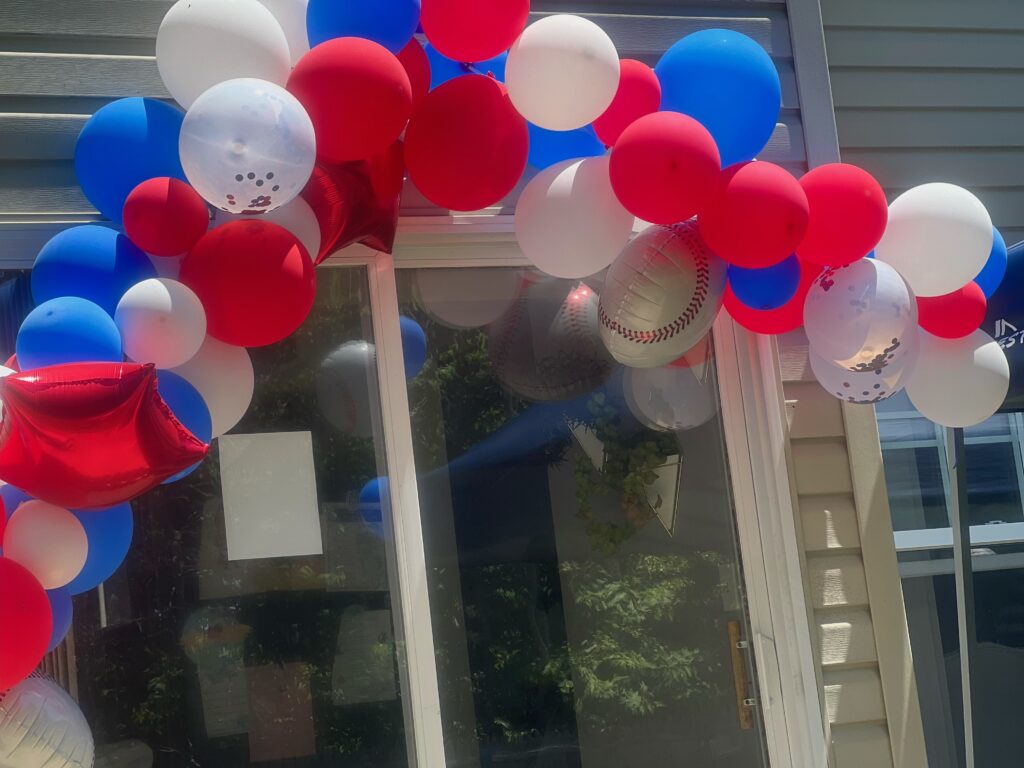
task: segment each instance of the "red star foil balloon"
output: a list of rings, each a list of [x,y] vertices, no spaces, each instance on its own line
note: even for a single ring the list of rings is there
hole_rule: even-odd
[[[175,417],[158,393],[155,366],[123,363],[71,363],[12,374],[0,380],[0,396],[5,406],[0,430],[0,478],[32,496],[69,509],[102,508],[129,501],[207,456],[208,446],[191,434]]]

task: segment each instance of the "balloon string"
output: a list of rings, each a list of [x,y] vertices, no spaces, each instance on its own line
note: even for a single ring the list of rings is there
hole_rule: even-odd
[[[469,73],[488,76],[493,78],[494,76],[492,72],[483,71],[471,63],[462,63],[461,66]]]

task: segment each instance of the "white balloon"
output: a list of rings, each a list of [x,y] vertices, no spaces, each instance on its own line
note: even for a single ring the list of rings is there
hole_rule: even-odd
[[[338,430],[356,437],[368,438],[373,436],[372,406],[374,402],[372,393],[377,389],[375,346],[367,341],[351,341],[343,344],[328,355],[321,363],[316,382],[318,404],[325,418]]]
[[[488,325],[503,315],[515,300],[522,277],[518,271],[504,268],[465,269],[457,268],[424,268],[415,271],[415,290],[418,303],[435,320],[445,326],[456,329],[469,329]]]
[[[310,206],[300,195],[288,203],[260,216],[260,220],[271,222],[283,227],[296,236],[305,247],[311,258],[315,260],[319,253],[321,242],[321,230],[315,214]],[[254,219],[251,215],[229,213],[218,210],[215,214],[213,225],[217,227],[233,221]]]
[[[180,282],[167,278],[151,278],[135,284],[121,298],[115,311],[114,320],[121,334],[125,353],[130,359],[142,363],[153,363],[158,368],[174,368],[190,360],[198,351],[206,335],[206,315],[201,301],[192,290]]]
[[[961,288],[975,277],[984,266],[990,254],[993,240],[993,225],[985,206],[970,192],[956,185],[945,183],[929,183],[912,188],[896,198],[889,207],[888,220],[885,232],[875,249],[876,258],[892,265],[904,278],[917,296],[943,295]]]
[[[726,265],[706,247],[693,220],[668,227],[657,226],[649,228],[636,237],[612,264],[607,273],[601,294],[599,312],[601,338],[617,361],[632,367],[660,367],[678,359],[708,333],[721,307],[726,281]]]
[[[291,69],[289,47],[285,34],[273,13],[255,0],[178,0],[165,15],[157,33],[156,56],[159,73],[168,91],[184,108],[189,108],[200,95],[216,84],[236,78],[257,78],[281,85],[285,84]]]
[[[860,363],[869,363],[878,356],[889,354],[906,340],[915,337],[917,326],[917,307],[915,299],[898,273],[886,263],[865,258],[844,267],[828,268],[813,282],[805,300],[804,311],[804,327],[811,347],[824,359],[838,362],[851,369]]]
[[[40,500],[33,499],[20,504],[8,521],[4,537],[4,556],[20,564],[30,571],[46,590],[56,589],[69,583],[80,573],[86,561],[88,549],[87,535],[80,521],[68,510]]]
[[[212,436],[217,437],[232,429],[246,413],[253,397],[255,380],[253,367],[248,351],[243,347],[226,344],[208,335],[196,354],[187,362],[172,371],[191,383],[202,397],[210,412],[213,427]]]
[[[640,422],[652,429],[666,431],[679,431],[696,428],[710,421],[718,411],[718,395],[711,366],[701,366],[697,368],[682,366],[668,366],[656,368],[626,368],[624,388],[627,406]]]
[[[94,764],[94,740],[88,724],[79,707],[69,695],[56,683],[39,675],[33,675],[0,696],[0,765],[22,768],[92,768]]]
[[[619,202],[612,189],[609,176],[609,157],[603,156],[561,162],[543,170],[529,182],[519,197],[514,218],[516,236],[524,255],[543,272],[557,277],[570,278],[583,278],[602,270],[616,258],[629,239],[635,219]]]
[[[838,399],[853,403],[877,403],[890,397],[904,388],[916,364],[919,347],[915,333],[907,338],[901,346],[873,363],[863,363],[852,368],[846,365],[824,358],[811,347],[809,351],[810,364],[815,377],[825,390]]]
[[[189,182],[209,202],[218,209],[232,213],[262,214],[279,208],[297,197],[312,174],[316,152],[315,136],[311,120],[299,101],[280,86],[257,79],[237,79],[218,84],[202,94],[187,112],[181,129],[179,148],[182,165]]]
[[[1005,400],[1009,385],[1009,367],[1004,351],[994,339],[983,331],[978,330],[966,337],[952,340],[939,338],[920,330],[918,359],[906,385],[907,394],[914,407],[930,420],[948,427],[968,427],[984,421],[993,415]]]
[[[496,376],[506,388],[523,398],[534,401],[559,401],[573,399],[591,391],[605,382],[612,373],[613,362],[600,340],[597,315],[598,301],[596,294],[585,284],[551,280],[541,280],[527,285],[509,310],[488,329],[488,351]]]
[[[542,128],[564,131],[583,127],[601,115],[611,103],[618,88],[620,73],[619,57],[614,45],[606,33],[590,20],[575,15],[559,14],[543,18],[528,26],[512,46],[507,57],[505,80],[510,99],[523,117]]]
[[[307,32],[307,12],[308,0],[259,0],[275,17],[285,34],[287,40],[291,62],[293,67],[310,48]]]

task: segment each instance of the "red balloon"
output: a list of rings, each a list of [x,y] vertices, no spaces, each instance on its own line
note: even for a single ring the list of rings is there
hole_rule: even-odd
[[[191,186],[177,179],[166,177],[158,177],[141,182],[129,195],[123,207],[123,220],[125,232],[132,241],[145,252],[160,256],[175,256],[187,252],[207,231],[209,224],[209,213],[205,201]]]
[[[431,201],[441,207],[459,211],[473,211],[495,204],[512,190],[521,177],[527,163],[528,141],[527,124],[512,105],[505,88],[494,79],[484,75],[464,75],[446,82],[429,93],[411,119],[405,137],[405,160],[411,182]]]
[[[800,244],[807,229],[809,213],[807,197],[799,183],[789,172],[777,165],[762,161],[752,161],[731,166],[722,172],[716,189],[698,222],[701,233],[712,250],[729,263],[746,268],[761,268],[771,266],[790,256]]]
[[[593,121],[592,125],[599,139],[607,146],[614,146],[625,129],[641,117],[658,111],[661,100],[661,86],[652,68],[640,61],[624,58],[620,63],[620,79],[618,88],[612,102],[603,114]]]
[[[254,347],[272,344],[288,336],[302,324],[312,307],[315,294],[315,270],[312,259],[296,236],[282,227],[266,221],[245,220],[232,222],[208,232],[182,261],[179,279],[196,293],[206,310],[208,334],[223,342],[239,346]]]
[[[287,87],[305,107],[314,125],[318,157],[328,162],[341,162],[363,159],[384,150],[398,138],[412,111],[412,88],[409,76],[397,57],[381,45],[363,38],[344,37],[329,40],[315,47],[298,62],[288,79]]]
[[[0,379],[0,395],[5,405],[0,434],[0,478],[35,497],[69,509],[103,508],[129,501],[205,457],[208,446],[196,438],[175,418],[157,392],[155,368],[151,364],[105,363],[75,363],[39,368]]]
[[[888,210],[885,195],[880,185],[869,173],[855,166],[842,163],[834,163],[821,166],[804,175],[799,182],[807,197],[809,208],[809,220],[807,230],[797,252],[801,258],[823,266],[843,266],[854,262],[865,256],[877,245],[886,227]]]
[[[956,291],[944,295],[928,297],[917,297],[918,321],[921,328],[935,336],[948,339],[958,339],[969,335],[979,328],[984,320],[987,309],[987,301],[982,288],[973,281]]]
[[[611,153],[609,170],[611,185],[618,199],[629,212],[646,221],[664,225],[676,223],[690,218],[703,210],[715,188],[720,172],[720,158],[714,139],[704,126],[685,114],[665,111],[653,113],[640,118],[622,132]]]
[[[458,62],[477,62],[492,58],[507,50],[519,36],[526,26],[530,7],[530,0],[422,0],[420,21],[427,39],[443,56]]]
[[[321,232],[321,248],[315,259],[318,264],[335,251],[355,243],[361,243],[375,250],[392,253],[397,226],[404,171],[403,151],[400,143],[396,142],[384,152],[367,160],[333,165],[321,164],[316,166],[310,180],[301,194],[317,216]]]
[[[33,575],[25,568],[12,560],[0,557],[0,636],[0,693],[3,693],[29,676],[41,662],[46,652],[52,633],[52,615],[49,601],[43,588]]]
[[[413,110],[417,107],[424,96],[429,92],[431,79],[431,72],[429,60],[425,51],[419,42],[414,37],[396,56],[404,68],[409,78],[411,87]]]
[[[800,281],[796,292],[790,300],[780,307],[770,310],[761,310],[752,308],[740,301],[736,296],[731,287],[727,284],[723,303],[730,316],[740,325],[754,332],[769,335],[784,334],[803,326],[803,314],[805,299],[812,285],[823,269],[819,266],[799,259],[800,269]]]

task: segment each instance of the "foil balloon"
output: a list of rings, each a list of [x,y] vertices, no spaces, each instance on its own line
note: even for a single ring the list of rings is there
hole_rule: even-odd
[[[41,675],[35,674],[0,696],[0,765],[22,768],[91,768],[94,764],[94,741],[89,725],[75,701],[55,682]]]
[[[338,430],[354,437],[369,438],[373,436],[373,424],[371,416],[374,411],[371,401],[372,393],[377,390],[375,346],[367,341],[358,340],[346,342],[334,350],[323,359],[316,377],[316,387],[317,401],[322,413],[329,423]]]
[[[159,484],[163,480],[204,458],[209,449],[176,419],[156,391],[156,370],[151,364],[101,363],[77,363],[41,368],[0,379],[0,395],[6,406],[0,433],[0,478],[37,498],[68,509],[102,508],[128,501]]]
[[[316,216],[321,232],[319,253],[311,254],[318,264],[335,251],[352,244],[361,243],[372,249],[390,253],[393,247],[397,226],[404,171],[402,145],[396,142],[386,150],[365,160],[335,164],[318,163],[302,195]]]
[[[625,373],[624,390],[627,405],[636,418],[648,428],[661,431],[681,431],[696,428],[710,421],[718,413],[718,397],[711,365],[704,364],[695,366],[670,366],[655,368],[628,368]]]

